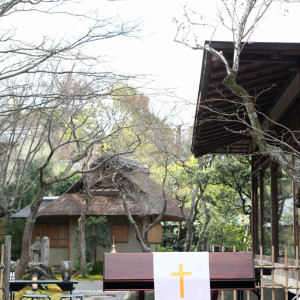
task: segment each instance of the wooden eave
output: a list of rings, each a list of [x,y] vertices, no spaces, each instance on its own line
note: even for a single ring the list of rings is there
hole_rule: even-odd
[[[224,65],[219,60],[213,60],[212,56],[209,52],[205,52],[203,56],[202,68],[194,126],[192,145],[192,153],[197,157],[209,153],[239,153],[244,154],[253,151],[251,137],[246,133],[248,119],[243,111],[243,105],[239,105],[240,101],[228,90],[223,86],[222,82],[226,75],[226,71]],[[257,110],[263,114],[268,115],[272,110],[291,83],[299,73],[300,69],[300,44],[296,43],[255,43],[250,45],[245,45],[240,60],[240,68],[237,78],[237,82],[242,86],[253,96],[260,94],[255,103]],[[231,42],[211,42],[211,46],[218,51],[223,51],[223,54],[231,65],[233,53],[233,46]],[[239,116],[246,122],[243,124],[238,121],[234,114],[239,109]],[[214,111],[225,112],[227,116],[226,120]],[[295,97],[285,100],[290,102],[294,101]],[[300,94],[300,89],[295,92]],[[262,114],[261,121],[264,121]]]

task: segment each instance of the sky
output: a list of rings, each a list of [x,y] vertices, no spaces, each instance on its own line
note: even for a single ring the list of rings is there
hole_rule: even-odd
[[[151,102],[155,110],[168,114],[176,103],[179,116],[175,121],[192,124],[194,116],[200,78],[202,55],[202,50],[194,50],[173,41],[177,31],[176,25],[173,21],[174,17],[181,21],[183,17],[183,6],[185,5],[209,18],[216,19],[216,7],[221,7],[222,0],[103,0],[84,0],[81,5],[81,11],[91,11],[97,9],[100,16],[108,17],[117,15],[124,20],[137,20],[140,24],[140,31],[137,38],[118,38],[106,41],[98,49],[91,49],[104,55],[108,66],[121,74],[142,74],[143,82],[132,82],[140,87],[140,91],[150,95]],[[254,43],[259,41],[268,42],[300,42],[300,35],[297,30],[300,26],[300,3],[283,3],[275,0],[273,7],[268,13],[255,31],[251,39]],[[25,15],[12,20],[13,24],[22,34],[33,39],[42,34],[57,37],[58,33],[66,32],[66,35],[80,32],[84,27],[84,21],[72,21],[66,16],[57,17],[39,16],[29,17]],[[214,37],[215,40],[232,40],[231,33],[219,25]],[[203,44],[205,39],[211,39],[212,32],[209,28],[201,27],[197,33],[199,43]]]
[[[173,41],[177,30],[176,25],[173,21],[174,17],[179,20],[183,19],[183,5],[215,20],[217,7],[222,7],[219,0],[191,0],[187,1],[169,0],[125,0],[106,2],[124,18],[139,19],[143,21],[141,25],[143,32],[142,39],[124,40],[121,47],[116,47],[114,41],[110,50],[110,56],[114,58],[114,64],[122,71],[126,72],[131,71],[141,74],[151,74],[154,81],[153,85],[161,89],[167,89],[174,97],[161,96],[156,98],[152,97],[153,104],[158,105],[165,101],[172,103],[176,102],[179,109],[182,122],[193,123],[200,79],[202,56],[202,50],[194,50]],[[284,4],[276,2],[252,36],[253,42],[263,41],[276,42],[300,42],[299,35],[296,28],[300,28],[299,16],[300,12],[300,4]],[[232,33],[219,26],[213,39],[220,40],[232,40]],[[201,44],[212,36],[212,30],[202,27],[197,33]]]

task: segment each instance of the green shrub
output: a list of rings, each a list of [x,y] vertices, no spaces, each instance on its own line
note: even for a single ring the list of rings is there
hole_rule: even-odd
[[[104,261],[100,260],[98,261],[94,264],[92,268],[91,275],[103,275],[103,262]]]

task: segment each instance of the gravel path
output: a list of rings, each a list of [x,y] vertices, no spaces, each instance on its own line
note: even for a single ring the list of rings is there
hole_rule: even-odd
[[[103,286],[102,281],[79,281],[79,282],[76,286],[75,284],[75,289],[72,294],[81,294],[83,295],[85,300],[99,300],[103,299],[112,300],[123,300],[125,295],[126,295],[126,292],[103,292]]]

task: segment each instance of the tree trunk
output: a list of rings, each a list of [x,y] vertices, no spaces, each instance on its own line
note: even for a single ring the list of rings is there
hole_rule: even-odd
[[[236,83],[236,74],[232,73],[223,80],[223,84],[235,95],[242,99],[246,109],[250,122],[252,131],[252,135],[259,148],[260,152],[263,154],[269,155],[272,158],[282,167],[289,177],[293,179],[298,189],[298,194],[300,189],[300,174],[299,170],[293,166],[287,158],[285,153],[281,148],[267,143],[264,131],[261,126],[252,98],[246,90],[242,87]]]
[[[200,251],[201,241],[204,240],[204,235],[205,231],[207,228],[210,221],[211,216],[210,215],[210,211],[208,207],[207,208],[207,203],[205,199],[203,199],[203,206],[205,214],[205,222],[201,229],[199,231],[197,244],[195,252],[196,251]]]
[[[187,231],[186,236],[186,241],[185,245],[184,252],[188,252],[191,251],[191,247],[193,242],[194,230],[193,224],[189,222],[186,222]]]
[[[80,253],[80,275],[84,277],[86,276],[85,272],[86,266],[86,255],[85,248],[86,250],[85,237],[85,227],[86,213],[84,209],[81,214],[81,216],[78,220],[79,231],[79,235]]]
[[[146,241],[144,240],[143,239],[139,229],[128,208],[127,203],[126,195],[123,193],[121,193],[123,205],[124,208],[128,219],[131,226],[133,226],[136,236],[136,238],[141,247],[143,252],[151,252],[151,250],[147,245]]]
[[[178,227],[177,225],[178,230],[176,240],[177,246],[178,248],[179,244],[181,237],[182,233],[181,235],[182,231],[182,222],[178,222]]]
[[[22,250],[20,260],[17,267],[15,274],[15,278],[18,280],[22,279],[22,277],[30,261],[31,255],[30,256],[31,246],[32,234],[38,210],[43,200],[44,194],[45,194],[46,184],[42,182],[40,186],[39,191],[36,198],[32,203],[30,209],[30,213],[28,217],[27,218],[23,235],[22,246]]]
[[[116,173],[113,178],[113,182],[115,187],[120,191],[122,199],[124,209],[126,213],[128,220],[130,224],[133,228],[135,232],[136,238],[141,247],[143,252],[151,252],[151,248],[147,246],[147,236],[149,231],[155,226],[161,222],[166,210],[167,206],[165,190],[164,188],[165,184],[166,176],[167,172],[165,172],[165,174],[163,182],[163,198],[164,202],[162,211],[159,215],[155,217],[154,221],[148,225],[148,222],[145,222],[144,231],[142,234],[136,222],[132,216],[127,204],[127,197],[125,193],[126,189],[122,184],[120,179],[116,181],[115,178],[117,178]],[[140,193],[138,190],[137,194]]]
[[[85,271],[87,262],[86,259],[86,252],[85,231],[86,227],[85,229],[86,214],[90,204],[91,200],[92,197],[90,192],[91,190],[92,183],[88,173],[84,177],[84,184],[86,191],[85,205],[81,213],[81,216],[78,221],[79,229],[79,233],[80,253],[80,275],[84,277],[86,276]]]

